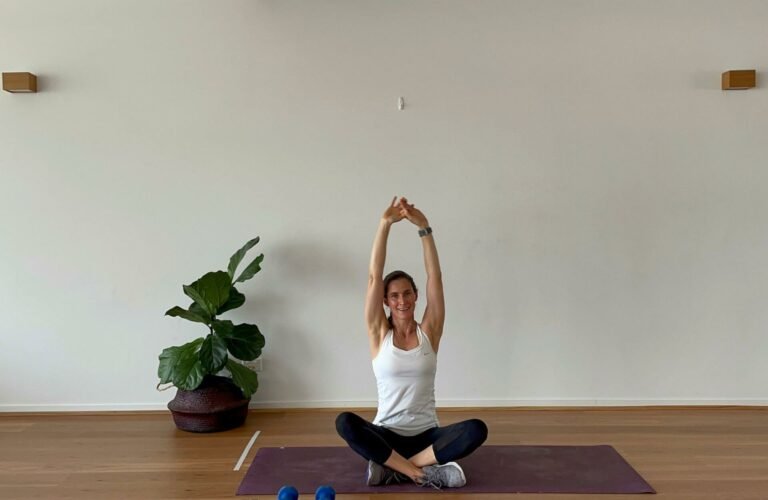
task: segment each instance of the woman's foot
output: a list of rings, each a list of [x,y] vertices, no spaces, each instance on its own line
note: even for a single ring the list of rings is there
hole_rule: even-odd
[[[369,486],[376,486],[400,483],[411,480],[407,476],[385,466],[369,460],[367,470],[367,479],[366,484]]]
[[[437,489],[446,488],[458,488],[466,485],[466,478],[464,473],[460,466],[455,462],[449,462],[442,465],[432,465],[423,467],[424,477],[416,482],[422,486],[431,486]]]

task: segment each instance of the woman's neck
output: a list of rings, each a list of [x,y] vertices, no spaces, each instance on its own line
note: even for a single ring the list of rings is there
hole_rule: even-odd
[[[393,319],[392,322],[393,330],[394,334],[407,338],[416,333],[417,325],[416,321],[413,319],[403,320],[399,320]]]

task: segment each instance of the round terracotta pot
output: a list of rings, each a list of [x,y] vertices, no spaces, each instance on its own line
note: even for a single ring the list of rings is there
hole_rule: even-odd
[[[168,403],[168,407],[172,414],[176,425],[181,430],[193,432],[217,432],[231,429],[242,426],[247,416],[250,398],[245,398],[241,390],[229,378],[212,375],[207,375],[197,389],[190,391],[178,389],[175,398]]]

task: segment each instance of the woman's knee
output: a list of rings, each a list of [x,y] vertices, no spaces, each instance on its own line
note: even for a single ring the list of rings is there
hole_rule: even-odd
[[[360,417],[351,412],[342,412],[337,417],[335,422],[337,433],[342,437],[346,439],[351,436],[359,425]]]
[[[488,434],[488,429],[486,424],[482,420],[478,419],[471,419],[466,422],[466,428],[465,432],[470,436],[471,441],[479,446],[481,444],[486,441]]]

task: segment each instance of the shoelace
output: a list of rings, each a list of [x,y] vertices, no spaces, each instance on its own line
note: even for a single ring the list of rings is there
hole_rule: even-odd
[[[398,484],[404,481],[404,475],[402,478],[401,476],[398,472],[394,471],[392,471],[392,473],[387,475],[384,481],[384,485],[388,485],[393,483]]]
[[[429,478],[428,479],[426,475],[418,485],[423,487],[430,486],[437,490],[441,490],[443,486],[443,481],[438,478]]]
[[[438,480],[428,480],[430,481],[425,481],[420,484],[421,487],[430,486],[434,488],[434,489],[441,490],[442,488],[442,482]]]

